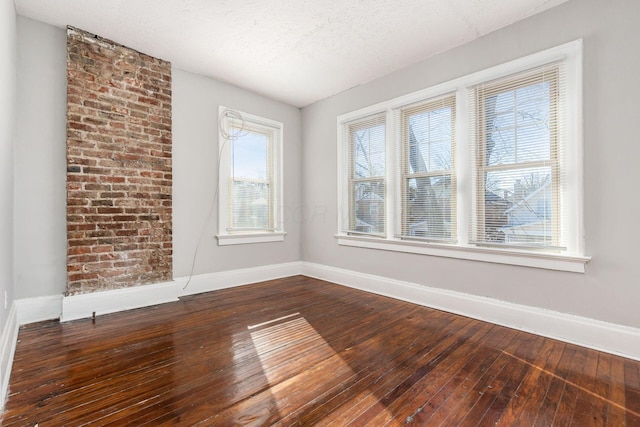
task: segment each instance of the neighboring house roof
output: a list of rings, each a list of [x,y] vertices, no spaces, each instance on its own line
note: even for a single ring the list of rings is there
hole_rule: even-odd
[[[264,198],[260,198],[251,203],[253,205],[268,205],[268,200],[267,200]]]
[[[419,228],[424,227],[428,229],[427,225],[427,221],[420,221],[420,222],[410,225],[409,228],[410,230],[414,230]]]
[[[485,193],[485,203],[488,202],[500,203],[509,205],[513,205],[513,203],[507,199],[506,199],[491,191],[489,191]]]
[[[504,212],[507,214],[516,209],[524,205],[530,200],[536,196],[539,193],[545,189],[551,184],[551,180],[547,179],[545,183],[529,194],[517,203],[516,203]]]
[[[379,201],[383,202],[385,200],[374,192],[365,192],[362,198],[361,198],[357,201],[370,200]]]
[[[372,225],[368,223],[357,218],[356,219],[356,227],[362,227],[374,229],[375,227]]]

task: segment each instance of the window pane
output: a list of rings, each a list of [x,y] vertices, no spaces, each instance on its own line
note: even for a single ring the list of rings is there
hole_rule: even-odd
[[[515,155],[515,133],[513,128],[503,128],[494,130],[491,134],[491,139],[487,144],[486,149],[489,166],[514,163]]]
[[[550,145],[550,135],[549,128],[540,124],[531,124],[533,125],[524,126],[517,128],[517,162],[521,163],[531,161],[538,161],[549,160],[551,152]]]
[[[238,131],[236,138],[229,140],[232,143],[233,169],[232,173],[235,178],[242,178],[266,180],[268,175],[267,167],[268,161],[268,136],[264,134],[248,131]]]
[[[269,184],[265,182],[241,181],[237,180],[233,182],[232,195],[232,216],[231,220],[233,228],[264,229],[270,228],[269,207],[269,192]]]
[[[359,182],[355,183],[353,189],[355,208],[355,224],[352,224],[352,231],[367,233],[384,233],[385,203],[384,204],[385,193],[384,182],[379,180],[373,181]]]
[[[492,166],[542,160],[548,160],[550,156],[551,128],[550,115],[550,93],[551,87],[549,82],[542,82],[506,91],[486,97],[484,103],[485,119],[486,147],[485,158],[488,166]]]
[[[452,239],[451,198],[451,177],[447,175],[439,176],[406,179],[404,184],[405,200],[405,221],[403,233],[404,236],[438,239]]]
[[[408,138],[409,142],[408,147],[409,168],[411,173],[429,172],[451,170],[452,122],[452,110],[450,106],[408,115],[409,131]]]
[[[485,179],[484,216],[484,227],[485,241],[502,243],[551,245],[553,240],[552,215],[553,193],[552,176],[550,166],[540,168],[527,168],[488,172]]]
[[[372,126],[352,131],[353,167],[354,178],[367,178],[384,176],[385,172],[385,128],[384,124],[377,124]]]
[[[536,84],[525,86],[520,88],[515,91],[515,97],[517,105],[517,119],[518,125],[537,123],[548,123],[549,119],[550,91],[550,82],[542,82]]]

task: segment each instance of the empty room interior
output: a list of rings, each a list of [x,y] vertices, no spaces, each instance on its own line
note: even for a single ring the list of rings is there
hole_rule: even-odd
[[[640,2],[633,0],[386,0],[266,1],[144,0],[2,0],[0,8],[0,372],[1,426],[157,425],[281,425],[386,426],[405,425],[640,426],[640,261],[638,257],[640,197],[640,83]]]

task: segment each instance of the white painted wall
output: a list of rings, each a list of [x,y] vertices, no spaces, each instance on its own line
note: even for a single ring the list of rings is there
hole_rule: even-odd
[[[17,121],[15,153],[15,282],[17,299],[60,294],[66,290],[66,37],[65,31],[36,21],[18,16],[18,46]]]
[[[303,227],[303,260],[310,262],[530,306],[636,327],[640,327],[640,273],[637,249],[640,233],[638,226],[640,169],[637,165],[640,154],[640,123],[637,102],[640,97],[640,87],[637,76],[640,69],[640,27],[637,22],[640,12],[640,2],[629,0],[572,0],[562,5],[493,33],[475,41],[364,85],[352,89],[303,109],[303,201],[307,210],[326,209],[330,213]],[[336,243],[336,117],[341,114],[415,91],[579,38],[584,38],[585,229],[587,254],[593,257],[585,274],[570,273],[340,246]]]
[[[0,332],[4,331],[10,307],[14,300],[13,281],[14,277],[13,264],[13,216],[14,184],[13,151],[15,131],[16,67],[16,20],[15,9],[13,1],[1,1],[0,6],[0,148]]]
[[[301,259],[301,223],[297,218],[301,197],[301,113],[299,109],[265,98],[226,84],[180,70],[173,69],[173,157],[174,203],[173,207],[174,277],[183,277],[190,273],[196,245],[200,243],[193,274],[199,274],[297,261]],[[16,185],[15,228],[15,270],[17,299],[63,294],[66,284],[66,227],[65,222],[66,130],[66,30],[18,16],[18,58],[17,129],[15,181]],[[217,117],[219,104],[284,122],[284,155],[285,173],[284,192],[286,237],[284,242],[218,247],[216,239],[216,210],[208,218],[217,179]]]

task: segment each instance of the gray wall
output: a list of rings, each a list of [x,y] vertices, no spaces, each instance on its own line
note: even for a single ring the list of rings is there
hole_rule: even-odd
[[[0,332],[4,329],[10,307],[14,299],[13,282],[13,200],[14,193],[13,162],[14,129],[15,117],[14,113],[15,107],[16,55],[16,15],[13,1],[2,1],[0,5],[0,145]]]
[[[475,41],[364,85],[352,89],[303,109],[303,200],[306,208],[325,207],[332,213],[336,212],[336,116],[357,109],[446,81],[579,38],[584,38],[584,167],[586,251],[593,259],[587,266],[587,274],[580,274],[338,246],[334,237],[337,230],[336,215],[329,215],[303,230],[303,257],[305,261],[379,275],[405,281],[538,307],[636,327],[640,327],[640,264],[637,253],[640,230],[638,226],[640,169],[637,165],[640,154],[640,111],[637,103],[640,96],[638,77],[640,70],[640,26],[637,21],[640,16],[640,2],[633,0],[572,0],[557,7],[488,35]]]
[[[199,274],[301,260],[301,223],[287,213],[300,205],[301,193],[301,114],[299,109],[258,96],[238,88],[173,68],[173,202],[174,277],[187,276],[190,272],[196,246],[200,242],[193,274]],[[65,291],[66,273],[65,177],[66,169],[65,145],[66,141],[66,63],[65,30],[18,16],[18,59],[17,130],[14,177],[16,192],[15,215],[15,275],[16,297],[21,298],[60,294]],[[217,208],[208,216],[217,183],[217,117],[219,104],[284,122],[284,148],[285,179],[284,188],[286,238],[284,242],[218,247],[215,237],[217,230]]]
[[[17,123],[15,153],[15,275],[16,297],[21,298],[60,294],[66,290],[66,112],[66,31],[18,16],[18,46]]]
[[[196,247],[200,241],[193,274],[198,274],[296,261],[301,260],[301,224],[291,215],[301,203],[301,111],[297,108],[285,105],[220,82],[173,68],[173,130],[174,264],[174,277],[183,277],[189,275]],[[218,205],[214,199],[218,176],[218,109],[220,105],[283,122],[284,126],[283,154],[284,158],[284,228],[287,233],[284,242],[278,242],[225,246],[219,247],[215,238],[217,227]]]

